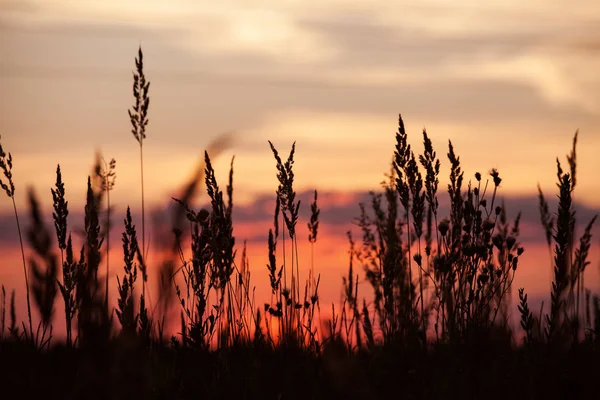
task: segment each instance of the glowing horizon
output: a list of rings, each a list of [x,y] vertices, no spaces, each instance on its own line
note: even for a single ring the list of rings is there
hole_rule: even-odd
[[[418,3],[379,0],[366,6],[359,0],[254,2],[251,7],[238,0],[217,3],[177,0],[168,4],[158,1],[129,1],[21,0],[0,3],[0,132],[5,150],[13,153],[17,207],[25,220],[27,187],[34,188],[47,214],[50,210],[56,165],[60,163],[73,216],[83,210],[87,178],[97,152],[117,162],[117,181],[110,198],[116,211],[113,220],[117,231],[127,206],[140,213],[139,148],[131,133],[127,110],[132,106],[131,73],[139,44],[144,49],[146,75],[151,83],[148,135],[144,143],[146,205],[152,212],[164,209],[198,167],[210,142],[225,132],[236,132],[229,146],[212,159],[219,183],[224,188],[231,158],[234,154],[234,204],[248,213],[262,211],[261,219],[234,225],[239,247],[247,236],[266,237],[271,210],[258,209],[264,196],[273,196],[277,186],[275,162],[266,140],[272,140],[283,156],[296,141],[295,188],[298,194],[317,189],[330,212],[343,208],[348,221],[324,228],[322,261],[327,282],[338,282],[327,291],[326,299],[333,299],[340,287],[339,272],[346,270],[344,232],[358,212],[356,200],[369,190],[377,190],[390,166],[399,112],[403,117],[415,155],[422,152],[422,131],[425,127],[441,162],[439,198],[446,197],[448,140],[452,140],[467,181],[496,167],[503,179],[499,195],[514,204],[531,206],[539,184],[550,201],[556,194],[556,156],[565,164],[575,131],[579,129],[575,202],[586,217],[600,211],[599,151],[600,147],[600,38],[595,31],[600,21],[600,9],[593,0],[586,0],[573,7],[565,0],[550,3],[536,0],[524,5],[514,0],[489,2],[484,5],[467,1],[428,0]],[[547,276],[530,273],[544,252],[542,235],[529,240],[534,251],[524,254],[525,287],[540,295]],[[13,236],[12,203],[0,199],[0,218],[7,223],[6,236]],[[592,245],[590,287],[598,290],[598,246]],[[2,282],[14,283],[19,294],[21,267],[1,272]],[[254,265],[265,264],[266,246],[253,242]],[[13,238],[0,243],[3,252],[14,251]],[[527,216],[533,226],[538,214]]]

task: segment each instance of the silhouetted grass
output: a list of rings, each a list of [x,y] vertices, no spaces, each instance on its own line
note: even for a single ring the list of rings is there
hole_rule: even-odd
[[[21,231],[16,203],[14,198],[15,192],[15,187],[12,174],[12,169],[13,165],[12,160],[12,154],[9,152],[7,156],[0,143],[0,169],[2,169],[4,176],[7,181],[6,183],[0,179],[0,185],[7,195],[12,201],[18,232],[22,258],[24,273],[26,288],[29,329],[29,337],[33,340],[33,332],[30,299],[30,294],[29,275],[25,260],[25,256]],[[26,329],[24,329],[24,334],[27,334]]]
[[[68,222],[69,207],[59,165],[52,194],[54,224],[60,257],[61,277],[50,231],[44,223],[38,199],[30,190],[31,225],[26,235],[33,250],[31,282],[23,254],[28,300],[29,331],[20,332],[15,310],[14,289],[8,306],[4,285],[1,298],[0,383],[8,398],[251,398],[270,399],[341,398],[469,398],[587,398],[593,395],[600,375],[600,300],[586,289],[584,279],[595,217],[587,224],[576,248],[574,199],[577,133],[568,160],[571,173],[565,173],[557,161],[558,209],[553,216],[539,187],[541,219],[552,260],[553,278],[550,313],[533,314],[524,288],[518,288],[519,303],[515,306],[507,302],[524,248],[518,243],[520,214],[511,222],[498,194],[502,179],[495,169],[466,178],[453,144],[448,142],[450,215],[439,215],[438,193],[440,161],[427,132],[423,131],[424,154],[416,155],[408,143],[408,135],[400,116],[390,175],[379,192],[372,192],[370,204],[360,204],[355,222],[361,236],[358,242],[350,231],[348,275],[342,278],[343,304],[331,304],[332,319],[320,322],[319,275],[314,272],[314,249],[318,235],[320,211],[315,190],[307,236],[311,247],[309,276],[301,277],[299,263],[309,264],[298,251],[298,219],[301,203],[296,200],[294,168],[295,143],[285,161],[270,141],[278,183],[272,229],[266,232],[268,260],[264,273],[270,284],[270,302],[257,306],[245,244],[238,259],[233,223],[233,159],[225,191],[220,188],[208,150],[204,155],[204,164],[182,192],[172,222],[173,234],[167,236],[169,255],[159,269],[159,312],[147,306],[148,260],[146,256],[142,150],[149,100],[140,47],[134,75],[135,106],[130,113],[134,136],[139,143],[142,187],[142,241],[140,245],[129,206],[122,222],[123,269],[117,276],[116,323],[108,306],[110,191],[114,184],[114,160],[97,169],[87,182],[83,244],[76,260]],[[55,298],[60,290],[63,301],[67,335],[64,343],[52,337]],[[8,183],[1,182],[15,209],[12,157],[0,148],[0,166]],[[205,187],[211,206],[197,211],[189,206],[201,182]],[[34,335],[28,296],[31,287],[41,319]],[[525,339],[518,341],[508,318],[518,311]],[[371,304],[358,289],[362,272],[373,291]],[[165,323],[177,317],[181,326],[176,334],[165,333]],[[102,195],[106,194],[107,229],[101,230]],[[106,281],[98,274],[106,250]],[[178,306],[169,304],[175,293]]]

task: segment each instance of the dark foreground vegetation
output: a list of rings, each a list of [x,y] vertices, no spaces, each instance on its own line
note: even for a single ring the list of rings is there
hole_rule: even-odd
[[[143,147],[148,122],[149,92],[140,48],[134,74],[134,105],[129,112],[133,135],[139,144],[141,179],[141,222],[135,226],[129,207],[122,219],[122,261],[109,260],[111,215],[110,193],[116,181],[116,163],[99,158],[88,180],[83,233],[72,236],[68,223],[69,207],[59,165],[51,193],[53,201],[53,228],[45,224],[36,194],[29,190],[30,225],[22,232],[16,205],[12,155],[0,147],[1,186],[13,204],[23,258],[28,313],[26,322],[16,321],[14,290],[1,292],[0,387],[3,398],[72,399],[200,398],[239,399],[448,399],[533,399],[596,398],[600,376],[600,299],[587,289],[584,280],[595,219],[585,222],[581,236],[575,237],[576,216],[572,198],[576,183],[576,133],[566,172],[557,160],[558,209],[552,212],[540,189],[540,214],[554,274],[550,305],[539,311],[531,311],[525,290],[511,287],[525,249],[519,244],[520,214],[510,222],[498,193],[502,178],[496,170],[466,178],[451,142],[448,148],[450,215],[438,215],[439,159],[425,131],[423,135],[424,153],[414,155],[400,117],[391,172],[381,191],[372,193],[370,204],[360,204],[354,237],[349,231],[349,269],[342,283],[344,302],[327,306],[319,301],[319,275],[313,270],[312,255],[298,254],[298,237],[304,237],[306,228],[298,225],[300,204],[294,190],[294,145],[286,159],[271,144],[278,180],[272,229],[267,232],[269,263],[258,272],[270,282],[271,293],[255,294],[244,248],[233,237],[233,161],[225,191],[219,186],[207,151],[203,168],[175,200],[165,234],[157,243],[162,259],[156,266],[157,276],[147,276],[148,249],[143,188]],[[320,213],[315,190],[308,227],[311,247],[317,244]],[[190,204],[203,185],[211,205],[196,212]],[[118,299],[110,301],[107,276],[117,266]],[[64,341],[52,337],[55,313],[64,314]],[[359,275],[368,281],[373,293],[358,293]],[[31,248],[32,257],[26,262],[22,234]],[[513,331],[510,314],[520,317],[519,327]],[[519,303],[509,303],[510,293]],[[258,303],[255,297],[271,299]],[[33,310],[39,315],[34,324]]]

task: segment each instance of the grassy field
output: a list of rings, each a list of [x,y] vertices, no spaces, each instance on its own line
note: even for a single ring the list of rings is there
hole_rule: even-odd
[[[269,263],[261,272],[270,282],[269,302],[257,303],[244,247],[233,238],[233,159],[226,188],[218,184],[208,151],[202,175],[191,181],[171,214],[163,260],[155,277],[148,274],[148,240],[144,196],[144,146],[150,99],[141,48],[136,58],[133,89],[134,105],[129,111],[134,139],[139,143],[141,224],[135,226],[130,209],[121,217],[123,260],[110,260],[111,205],[110,194],[116,181],[116,161],[99,160],[88,180],[83,239],[72,237],[65,186],[58,166],[53,196],[53,228],[44,224],[37,197],[29,192],[29,228],[22,230],[14,195],[18,179],[12,175],[13,156],[0,146],[1,187],[13,205],[19,232],[26,288],[28,319],[21,322],[16,319],[14,292],[1,287],[0,388],[10,398],[145,398],[372,399],[523,398],[530,399],[595,398],[600,374],[600,298],[586,289],[585,278],[594,221],[576,221],[572,197],[576,184],[576,133],[566,164],[557,163],[558,208],[552,211],[540,189],[539,194],[540,218],[553,259],[554,275],[548,311],[531,311],[525,289],[512,287],[522,254],[526,251],[519,242],[520,214],[510,222],[498,192],[502,179],[497,169],[466,178],[450,141],[447,154],[451,167],[447,192],[451,205],[449,215],[438,215],[440,160],[425,130],[423,134],[424,153],[416,156],[408,143],[403,121],[400,116],[391,171],[380,192],[373,192],[369,204],[361,204],[356,222],[359,238],[349,233],[349,270],[342,282],[344,298],[341,304],[320,304],[319,295],[320,276],[312,264],[306,277],[301,277],[300,263],[313,258],[298,252],[299,207],[310,207],[309,243],[317,243],[320,213],[317,190],[310,205],[299,204],[294,187],[294,145],[286,157],[269,141],[279,182],[267,248]],[[110,307],[108,277],[117,264],[118,307]],[[192,210],[190,200],[202,187],[210,199],[209,208]],[[64,341],[52,337],[56,312],[64,314]],[[160,289],[153,308],[148,306],[148,284],[153,278]],[[372,292],[359,293],[358,281],[364,276]],[[520,318],[519,331],[511,330],[510,315]],[[27,244],[35,256],[27,263],[23,246]],[[576,222],[584,223],[581,237],[574,237]],[[516,307],[506,300],[511,293],[519,298]],[[37,310],[41,320],[33,322],[32,310]]]

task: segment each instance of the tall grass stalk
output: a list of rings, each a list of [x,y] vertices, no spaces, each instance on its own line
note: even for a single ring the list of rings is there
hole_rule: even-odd
[[[101,180],[101,187],[103,192],[106,193],[107,203],[107,212],[105,229],[106,235],[106,266],[105,289],[105,306],[108,314],[109,312],[109,284],[110,262],[110,241],[111,219],[111,208],[110,193],[114,188],[116,177],[116,163],[115,159],[111,159],[109,163],[103,158],[101,158],[102,164],[98,163],[100,169],[98,172],[98,176]]]
[[[27,306],[29,327],[29,336],[32,341],[33,339],[33,334],[31,310],[30,293],[29,276],[26,263],[21,229],[16,204],[14,196],[15,192],[15,186],[13,181],[12,170],[13,165],[11,153],[6,154],[0,142],[0,166],[7,181],[6,183],[0,179],[0,185],[7,195],[12,201],[18,233],[22,258],[26,289]]]
[[[41,206],[32,188],[28,189],[28,197],[30,208],[30,214],[31,224],[27,232],[27,237],[30,245],[35,254],[30,258],[31,272],[31,284],[34,300],[41,317],[41,320],[37,330],[34,342],[37,346],[42,347],[49,342],[52,336],[52,321],[54,314],[54,303],[57,293],[58,263],[57,258],[52,249],[52,236],[43,219],[43,214],[41,210]],[[40,336],[40,327],[41,325],[42,331]]]
[[[142,230],[142,248],[141,253],[144,259],[147,259],[147,253],[145,229],[145,208],[144,185],[143,143],[146,137],[146,127],[149,121],[147,116],[150,99],[148,94],[150,82],[146,80],[143,68],[143,53],[140,45],[138,51],[138,55],[135,61],[136,66],[136,70],[133,74],[134,81],[133,88],[133,92],[135,103],[131,110],[128,110],[129,115],[132,126],[132,134],[139,144],[140,160],[141,196]],[[142,271],[142,293],[145,297],[145,289],[147,277],[146,271]]]
[[[128,207],[124,221],[125,229],[122,235],[122,239],[124,258],[124,275],[121,281],[117,275],[117,283],[119,295],[118,304],[118,308],[116,312],[117,317],[121,325],[121,333],[127,335],[131,336],[135,335],[139,317],[134,311],[134,285],[137,278],[137,266],[134,260],[138,249],[138,244],[136,230],[132,222],[130,208]]]
[[[65,187],[62,178],[62,174],[60,168],[57,164],[55,188],[51,189],[51,193],[53,198],[53,217],[57,240],[61,255],[62,283],[58,280],[57,281],[64,303],[66,331],[66,341],[68,347],[72,347],[73,343],[72,336],[72,320],[76,311],[76,304],[74,296],[79,264],[74,261],[71,237],[70,233],[67,240],[68,225],[67,218],[69,213],[68,208],[68,202],[65,198]]]

